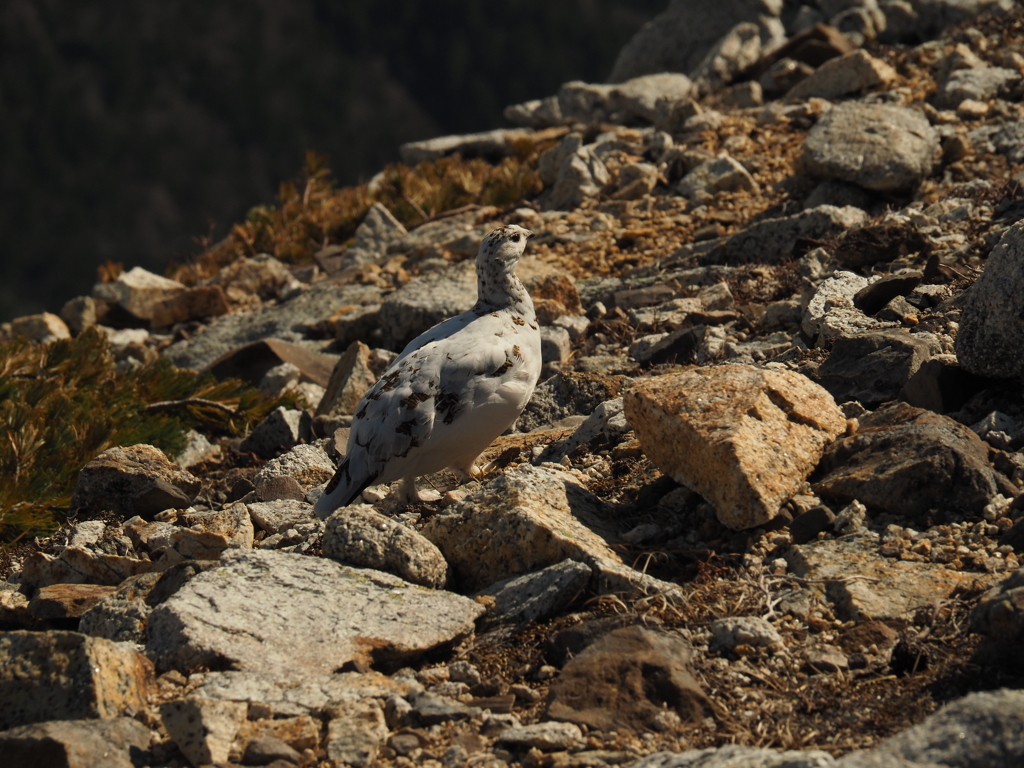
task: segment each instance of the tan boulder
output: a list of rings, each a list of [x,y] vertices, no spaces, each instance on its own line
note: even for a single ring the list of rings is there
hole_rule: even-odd
[[[624,396],[627,419],[636,432],[646,455],[666,474],[699,493],[715,506],[719,520],[736,531],[763,524],[775,517],[782,503],[795,494],[818,462],[826,445],[845,430],[845,418],[828,392],[800,374],[741,365],[727,365],[639,380]]]

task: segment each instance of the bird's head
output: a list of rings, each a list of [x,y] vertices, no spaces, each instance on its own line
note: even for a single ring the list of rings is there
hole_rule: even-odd
[[[478,253],[477,260],[478,267],[497,262],[507,269],[512,269],[524,253],[528,238],[533,235],[531,231],[517,225],[512,224],[493,230],[483,239]]]

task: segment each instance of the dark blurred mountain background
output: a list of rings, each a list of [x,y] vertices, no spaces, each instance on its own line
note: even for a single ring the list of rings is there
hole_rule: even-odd
[[[374,0],[164,0],[154,3],[125,3],[112,0],[5,0],[0,5],[0,321],[41,310],[58,311],[67,299],[90,291],[98,265],[108,260],[162,272],[168,261],[199,253],[201,237],[219,238],[252,206],[273,201],[280,181],[299,176],[307,149],[325,153],[340,184],[358,183],[396,159],[399,143],[441,134],[490,129],[505,124],[500,113],[507,104],[550,95],[566,80],[604,81],[621,46],[665,5],[665,0]]]

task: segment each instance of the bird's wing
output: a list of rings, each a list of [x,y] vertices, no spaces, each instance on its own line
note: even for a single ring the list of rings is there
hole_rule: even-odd
[[[494,395],[503,375],[512,365],[508,351],[510,344],[504,336],[497,335],[502,329],[501,322],[486,314],[482,317],[456,317],[416,340],[423,342],[418,346],[410,345],[381,378],[364,396],[357,407],[349,439],[349,456],[354,462],[359,454],[364,457],[365,466],[357,468],[381,482],[402,478],[402,460],[413,450],[426,446],[437,426],[451,424],[463,409],[476,407]],[[446,324],[450,333],[440,333]]]

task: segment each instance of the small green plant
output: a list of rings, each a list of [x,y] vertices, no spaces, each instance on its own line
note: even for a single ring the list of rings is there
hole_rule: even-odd
[[[225,434],[240,434],[290,398],[267,401],[255,390],[238,380],[216,381],[213,377],[179,369],[162,359],[134,371],[118,372],[104,334],[91,328],[75,338],[42,345],[21,338],[0,344],[0,502],[0,542],[13,542],[24,536],[51,531],[62,524],[79,469],[102,451],[112,446],[149,443],[172,455],[184,448],[186,431],[192,427]]]

